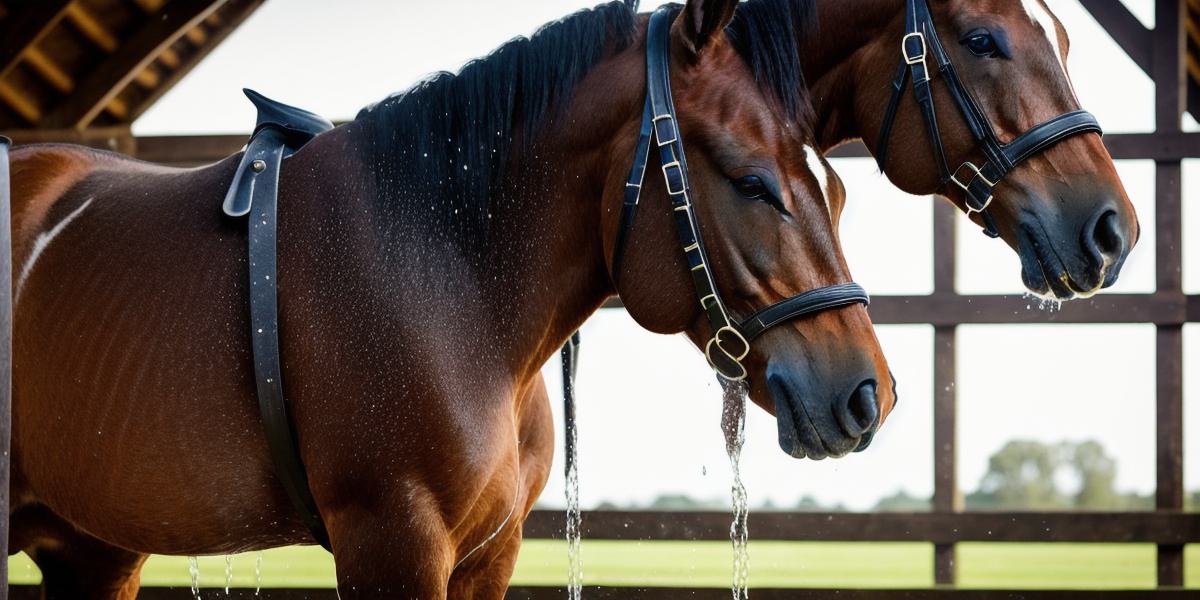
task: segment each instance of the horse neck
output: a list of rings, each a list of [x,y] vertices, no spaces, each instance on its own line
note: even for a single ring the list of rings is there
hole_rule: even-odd
[[[889,79],[899,56],[899,41],[902,34],[904,0],[816,0],[817,24],[815,30],[804,34],[799,44],[802,67],[810,90],[817,120],[814,130],[823,151],[863,135],[856,117],[857,105],[864,101],[860,94],[879,95],[879,111],[886,103],[887,84],[875,74],[885,71]],[[895,52],[880,52],[881,47],[895,48]]]
[[[304,218],[283,211],[281,225],[292,231],[281,239],[281,252],[296,257],[288,262],[312,264],[312,271],[329,271],[329,276],[313,284],[314,288],[336,286],[348,297],[344,313],[355,316],[353,327],[403,332],[406,337],[437,338],[474,369],[500,369],[492,375],[521,382],[536,373],[572,332],[613,293],[604,252],[602,193],[612,165],[607,153],[600,150],[617,132],[563,125],[546,128],[556,133],[524,156],[515,157],[513,169],[500,184],[498,195],[490,199],[486,241],[480,243],[456,238],[459,233],[429,227],[426,206],[406,197],[382,198],[369,160],[359,155],[367,136],[356,122],[316,139],[285,166],[284,192],[315,208]],[[332,173],[322,165],[339,164],[350,156],[352,165]],[[591,104],[588,110],[609,110],[606,106]],[[340,265],[336,273],[322,265]],[[310,242],[337,239],[337,244]]]

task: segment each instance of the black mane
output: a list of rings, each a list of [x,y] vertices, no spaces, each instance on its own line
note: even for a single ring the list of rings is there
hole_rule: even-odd
[[[467,63],[458,74],[438,73],[408,90],[361,110],[357,118],[370,140],[367,155],[372,163],[381,199],[403,197],[432,211],[419,216],[453,228],[485,232],[496,192],[513,152],[527,149],[545,124],[567,105],[576,86],[606,55],[624,50],[635,40],[637,0],[616,0],[542,26],[533,36],[515,38],[484,58]],[[750,0],[740,5],[727,33],[766,94],[777,98],[787,118],[802,123],[811,113],[797,48],[797,31],[813,21],[812,0]],[[525,147],[513,150],[517,142]]]
[[[812,123],[815,118],[801,64],[797,40],[816,27],[815,0],[749,0],[740,4],[726,33],[746,64],[750,66],[756,80],[766,94],[780,102],[786,118],[790,121],[806,125]]]

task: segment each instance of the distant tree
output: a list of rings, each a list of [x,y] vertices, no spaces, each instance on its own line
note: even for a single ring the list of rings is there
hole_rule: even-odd
[[[1058,449],[1036,441],[1014,440],[1007,443],[990,457],[988,469],[980,483],[978,490],[965,498],[968,507],[976,509],[1011,510],[1049,510],[1069,508],[1069,502],[1057,486],[1055,475],[1060,463]]]
[[[1074,498],[1073,507],[1082,510],[1108,510],[1127,507],[1122,506],[1128,498],[1121,498],[1115,489],[1116,463],[1106,452],[1102,445],[1095,441],[1087,441],[1077,444],[1063,444],[1060,448],[1081,481],[1080,489]]]
[[[1200,490],[1195,490],[1184,500],[1188,510],[1195,511],[1200,511]]]
[[[931,499],[927,497],[920,497],[909,494],[907,490],[901,489],[889,496],[881,498],[875,506],[873,510],[883,512],[912,512],[927,511],[931,509],[932,505]]]
[[[810,495],[803,495],[794,506],[795,510],[803,512],[824,512],[825,508],[817,499]]]
[[[998,510],[1153,510],[1153,497],[1132,492],[1122,493],[1116,490],[1117,463],[1097,441],[1067,442],[1051,445],[1035,441],[1014,440],[1009,442],[990,457],[988,469],[976,491],[966,496],[966,504],[970,509]],[[1062,474],[1079,483],[1077,490],[1061,490]]]
[[[803,495],[792,509],[801,512],[847,512],[844,504],[838,503],[831,506],[822,503],[814,497],[810,495]]]
[[[652,510],[675,511],[716,510],[722,510],[727,508],[727,501],[712,499],[697,499],[685,494],[673,493],[659,495],[646,507]]]

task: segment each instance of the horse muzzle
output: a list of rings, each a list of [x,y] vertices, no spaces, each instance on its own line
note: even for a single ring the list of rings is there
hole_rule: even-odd
[[[782,366],[772,361],[767,368],[766,376],[768,392],[774,403],[778,427],[779,444],[782,450],[793,457],[820,460],[830,457],[839,458],[856,451],[862,451],[869,445],[880,422],[880,408],[877,396],[877,382],[872,378],[858,379],[848,393],[827,393],[831,389],[846,389],[841,386],[821,385],[800,371]]]

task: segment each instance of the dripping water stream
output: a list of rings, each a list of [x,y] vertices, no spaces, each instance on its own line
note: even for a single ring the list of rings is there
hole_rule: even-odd
[[[191,591],[194,600],[200,600],[201,598],[199,583],[199,576],[200,574],[198,560],[197,556],[188,556],[188,565],[191,582]]]
[[[730,529],[730,535],[733,551],[733,563],[731,593],[733,600],[748,600],[748,502],[747,493],[742,481],[740,471],[740,458],[745,439],[745,415],[748,388],[744,382],[733,382],[723,381],[723,406],[721,427],[724,434],[726,451],[731,465],[733,479],[731,487],[731,496],[733,508],[733,518]]]
[[[577,432],[572,426],[566,434],[569,438],[567,444],[567,465],[565,493],[566,497],[566,523],[565,530],[568,554],[568,600],[581,600],[583,572],[581,554],[581,517],[578,470]]]
[[[230,589],[233,576],[233,556],[227,554],[225,557],[225,585],[224,589],[226,597],[230,595]]]
[[[260,550],[257,554],[255,565],[255,596],[260,596],[261,592],[262,572],[263,553]]]

